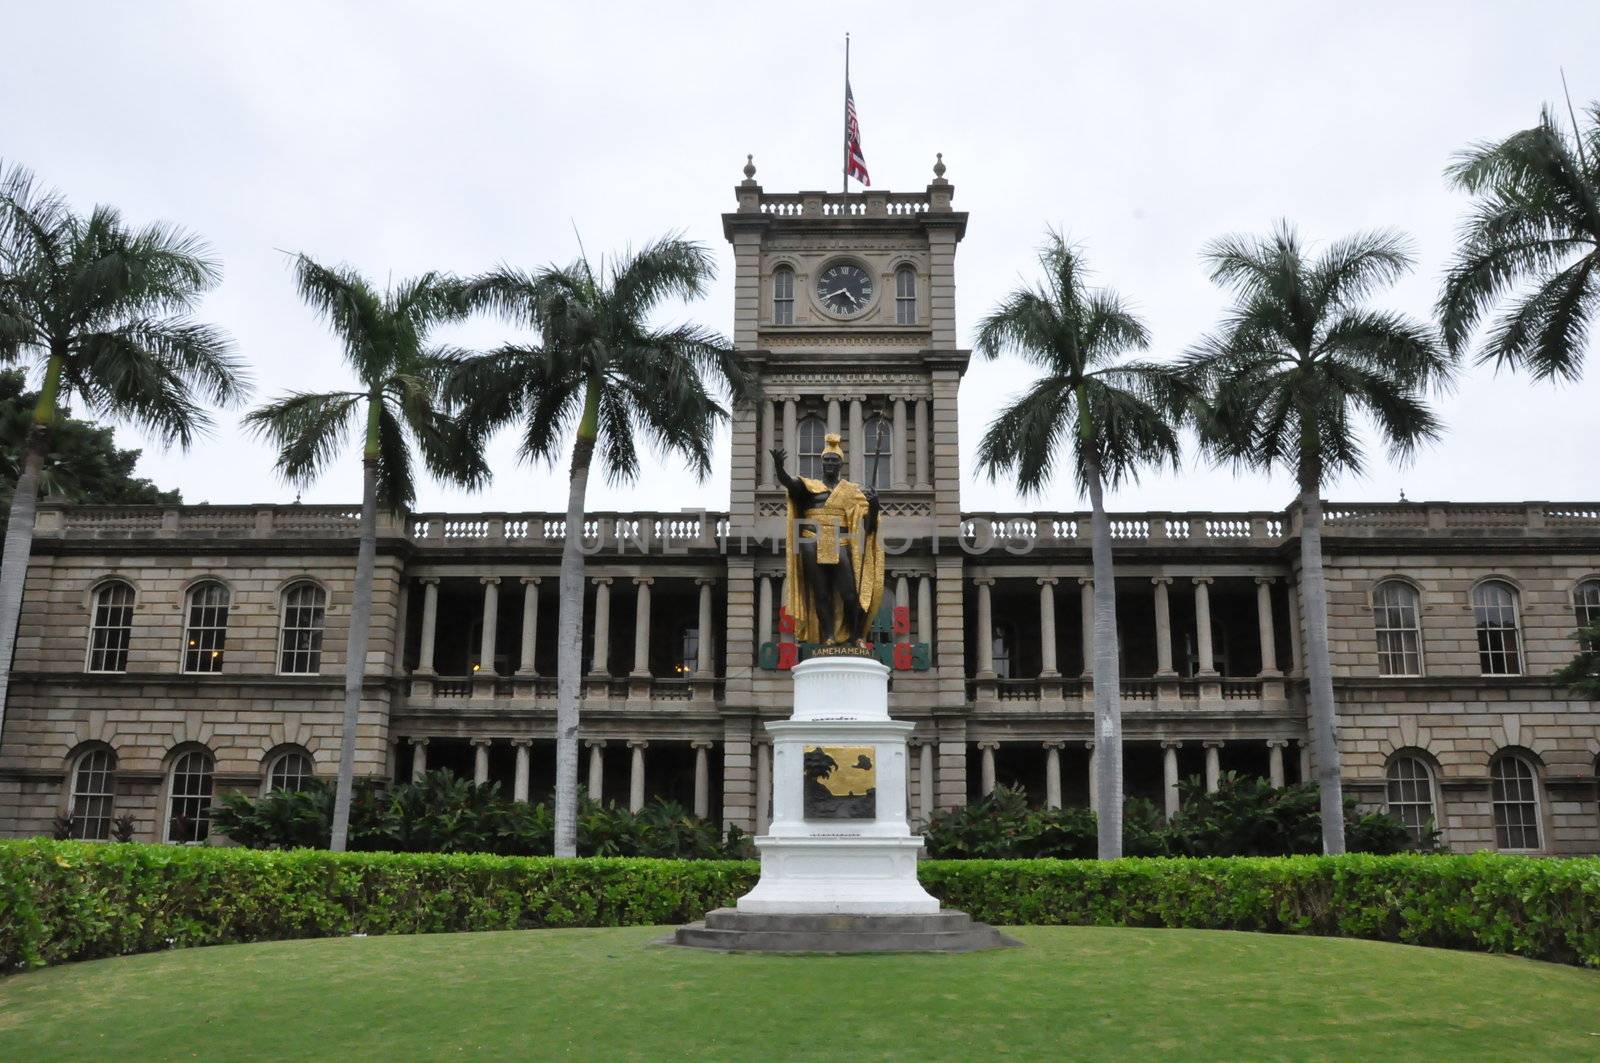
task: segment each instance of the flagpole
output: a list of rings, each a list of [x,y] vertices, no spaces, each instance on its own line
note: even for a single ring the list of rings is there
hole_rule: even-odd
[[[845,36],[846,51],[845,58],[845,98],[844,107],[843,140],[842,193],[848,195],[849,153],[849,64],[850,39],[848,31]]]

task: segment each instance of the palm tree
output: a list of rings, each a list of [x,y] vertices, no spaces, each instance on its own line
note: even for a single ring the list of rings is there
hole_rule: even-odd
[[[203,294],[220,280],[220,268],[199,238],[159,222],[132,230],[114,207],[96,205],[86,217],[74,213],[60,196],[41,189],[28,169],[0,165],[0,364],[24,363],[41,372],[42,382],[11,506],[0,573],[0,725],[1,729],[32,539],[39,477],[52,448],[52,432],[69,401],[76,399],[96,417],[133,423],[165,443],[187,448],[212,424],[200,402],[228,405],[244,398],[249,382],[226,334],[189,316]]]
[[[1122,855],[1122,751],[1116,606],[1110,525],[1104,506],[1103,489],[1134,481],[1143,465],[1178,465],[1179,441],[1174,425],[1179,383],[1170,369],[1152,364],[1120,360],[1127,351],[1149,348],[1149,332],[1115,291],[1087,287],[1082,254],[1052,230],[1039,256],[1046,283],[1014,290],[979,325],[976,348],[987,359],[1012,350],[1045,374],[998,414],[979,443],[978,464],[992,478],[1014,470],[1019,491],[1027,496],[1042,491],[1052,477],[1059,455],[1067,446],[1078,489],[1090,499],[1094,606],[1094,658],[1092,667],[1097,755],[1098,856],[1105,860]]]
[[[475,429],[520,422],[522,456],[529,461],[555,463],[569,438],[573,441],[559,592],[556,739],[557,746],[555,856],[576,856],[578,698],[584,592],[583,520],[590,467],[596,458],[610,483],[630,482],[640,473],[634,435],[640,432],[661,450],[683,456],[699,479],[709,474],[713,431],[728,414],[715,393],[721,389],[737,401],[751,394],[752,378],[744,361],[718,333],[690,324],[658,329],[647,320],[662,299],[698,297],[714,274],[714,262],[703,246],[670,235],[594,269],[585,256],[565,267],[549,266],[530,273],[504,265],[467,283],[465,305],[490,311],[537,332],[536,344],[512,344],[461,360],[448,385],[449,395]]]
[[[1308,666],[1311,738],[1319,780],[1324,852],[1344,852],[1343,810],[1335,708],[1329,657],[1326,596],[1323,572],[1321,487],[1333,475],[1362,472],[1366,458],[1355,419],[1369,418],[1394,460],[1404,461],[1441,429],[1422,397],[1425,390],[1449,386],[1455,363],[1431,326],[1397,313],[1363,308],[1364,297],[1396,280],[1413,266],[1405,236],[1391,231],[1360,233],[1332,244],[1320,257],[1309,258],[1293,227],[1282,221],[1268,237],[1230,236],[1212,242],[1203,253],[1215,281],[1233,291],[1236,301],[1219,328],[1190,351],[1185,364],[1195,387],[1207,394],[1199,415],[1202,445],[1215,459],[1265,471],[1278,466],[1295,475],[1302,518],[1300,583]]]
[[[1475,196],[1474,209],[1461,228],[1461,241],[1446,279],[1438,310],[1450,352],[1461,354],[1483,316],[1502,298],[1509,301],[1479,350],[1478,361],[1530,371],[1536,379],[1576,381],[1582,373],[1589,329],[1600,310],[1600,105],[1590,106],[1588,130],[1570,139],[1562,133],[1550,108],[1545,108],[1537,125],[1498,142],[1482,142],[1459,154],[1446,172],[1456,185]]]
[[[327,320],[359,382],[359,390],[316,393],[292,392],[255,410],[245,417],[245,427],[278,447],[277,471],[290,483],[305,485],[315,480],[341,450],[353,425],[361,426],[363,481],[356,574],[346,655],[343,716],[331,850],[345,850],[353,789],[354,757],[372,610],[378,506],[396,513],[414,504],[413,443],[433,474],[472,487],[488,478],[480,453],[435,403],[437,388],[450,361],[428,346],[428,334],[436,325],[462,317],[458,281],[431,271],[379,293],[353,269],[324,267],[302,254],[294,262],[299,295]]]

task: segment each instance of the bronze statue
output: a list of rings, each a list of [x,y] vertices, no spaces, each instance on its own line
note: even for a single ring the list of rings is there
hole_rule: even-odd
[[[783,449],[771,450],[778,481],[788,493],[787,608],[794,620],[796,641],[830,645],[861,644],[883,599],[884,554],[878,531],[880,505],[877,492],[840,477],[844,458],[839,434],[827,434],[821,456],[822,480],[790,476],[784,468],[787,455]]]

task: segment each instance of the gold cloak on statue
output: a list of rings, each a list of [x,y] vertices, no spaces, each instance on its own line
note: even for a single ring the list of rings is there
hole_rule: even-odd
[[[829,493],[825,504],[799,513],[791,498],[788,504],[788,526],[790,537],[786,552],[787,607],[795,622],[795,638],[797,642],[840,643],[855,637],[845,629],[843,608],[835,608],[835,631],[822,633],[804,578],[795,537],[797,530],[800,538],[818,540],[817,555],[819,564],[839,564],[841,559],[841,544],[848,545],[860,604],[869,627],[881,604],[884,590],[884,552],[878,528],[868,535],[863,527],[871,505],[859,484],[842,479],[830,490],[822,481],[806,477],[797,478],[813,494]]]

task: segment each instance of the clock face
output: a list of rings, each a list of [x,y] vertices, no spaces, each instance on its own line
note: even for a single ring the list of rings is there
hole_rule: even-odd
[[[817,278],[817,298],[826,310],[838,316],[854,316],[865,310],[872,300],[874,290],[871,276],[862,267],[846,262],[829,266]]]

